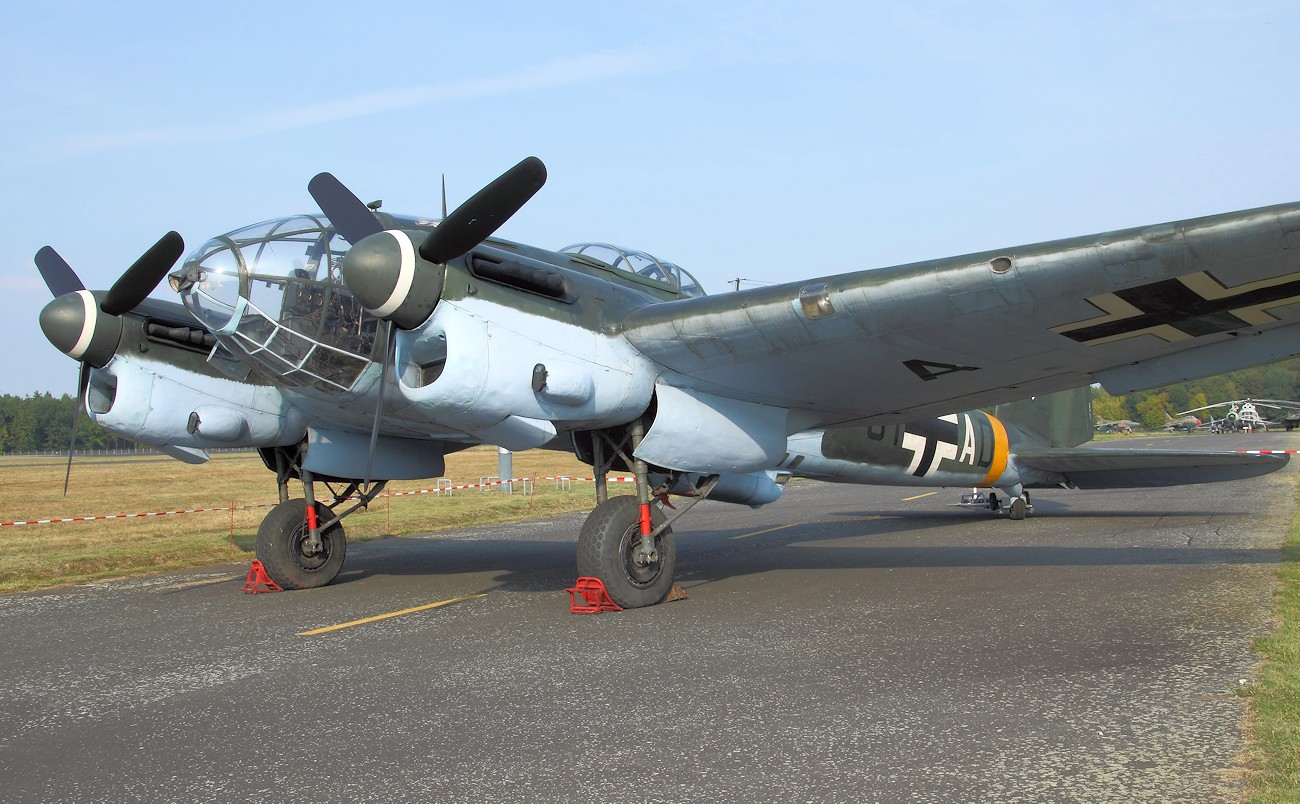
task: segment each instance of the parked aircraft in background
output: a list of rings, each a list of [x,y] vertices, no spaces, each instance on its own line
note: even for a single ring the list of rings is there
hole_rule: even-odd
[[[1110,421],[1104,419],[1097,415],[1094,426],[1095,430],[1100,433],[1112,433],[1117,432],[1126,434],[1142,427],[1141,423],[1136,421],[1125,419]]]
[[[1190,415],[1182,416],[1178,418],[1171,417],[1167,411],[1164,411],[1166,421],[1163,427],[1165,432],[1171,432],[1180,431],[1190,433],[1203,425],[1202,419]]]
[[[671,523],[702,498],[759,506],[781,496],[779,465],[792,460],[791,435],[799,437],[797,454],[870,467],[878,443],[889,444],[909,477],[939,476],[955,461],[1014,503],[1034,483],[1076,478],[1072,465],[1036,462],[1031,449],[1012,454],[1010,431],[981,414],[948,414],[1099,383],[1112,393],[1126,393],[1300,354],[1300,268],[1294,243],[1300,224],[1298,203],[886,268],[828,275],[854,258],[841,243],[810,243],[786,262],[816,277],[707,297],[688,272],[641,251],[591,243],[550,251],[491,236],[545,183],[545,167],[530,156],[441,219],[390,214],[365,204],[328,173],[313,178],[308,189],[323,211],[251,225],[206,242],[172,271],[185,249],[179,234],[167,233],[105,292],[90,291],[52,248],[38,251],[37,263],[55,298],[41,313],[41,326],[52,344],[81,364],[79,396],[99,425],[186,461],[203,462],[212,447],[255,446],[277,479],[281,500],[259,527],[257,553],[272,578],[287,588],[313,588],[333,581],[345,561],[344,516],[375,498],[388,479],[438,477],[446,454],[475,444],[572,449],[601,478],[614,468],[635,474],[635,496],[610,497],[603,481],[577,541],[578,574],[599,577],[620,606],[654,605],[668,594],[676,566]],[[690,497],[668,516],[654,500],[671,490]],[[165,276],[182,304],[146,298]]]
[[[1295,402],[1280,400],[1260,400],[1245,399],[1222,402],[1184,412],[1189,414],[1207,410],[1226,408],[1226,412],[1217,424],[1216,432],[1257,431],[1266,431],[1270,426],[1277,427],[1300,416],[1300,402]],[[1258,411],[1261,407],[1277,412],[1272,414],[1274,418],[1266,418]]]

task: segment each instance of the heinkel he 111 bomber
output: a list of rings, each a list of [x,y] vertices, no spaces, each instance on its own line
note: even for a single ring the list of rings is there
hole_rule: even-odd
[[[1051,417],[989,415],[976,409],[1100,385],[1120,394],[1289,357],[1300,352],[1300,205],[1286,205],[707,296],[688,272],[644,252],[591,243],[550,251],[492,237],[546,181],[544,164],[530,156],[440,219],[393,215],[366,204],[328,173],[313,178],[308,189],[322,211],[253,225],[210,240],[184,259],[181,236],[168,232],[106,291],[90,291],[53,248],[41,248],[35,260],[55,298],[40,315],[48,340],[81,364],[79,397],[99,425],[188,462],[205,462],[212,447],[256,447],[278,480],[281,501],[260,525],[256,553],[271,577],[286,588],[312,588],[332,582],[346,557],[343,517],[374,499],[388,480],[439,477],[447,454],[477,444],[570,450],[595,469],[597,502],[578,534],[577,572],[602,579],[614,601],[629,608],[663,601],[673,582],[676,554],[671,523],[702,498],[752,506],[774,502],[791,473],[849,482],[971,486],[989,508],[1024,518],[1030,487],[1238,478],[1275,470],[1285,457],[1119,451],[1105,459],[1075,447],[1084,437],[1053,436]],[[609,496],[602,478],[613,469],[635,475],[635,496]],[[165,277],[182,303],[147,298]],[[1091,415],[1081,408],[1070,419],[1091,433]],[[671,493],[685,500],[667,513],[661,502]]]

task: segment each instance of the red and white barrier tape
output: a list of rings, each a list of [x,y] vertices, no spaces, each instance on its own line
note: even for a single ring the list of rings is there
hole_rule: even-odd
[[[0,527],[73,522],[82,522],[156,517],[219,511],[228,513],[234,510],[246,510],[265,507],[272,507],[278,503],[260,503],[232,507],[228,505],[217,508],[199,508],[170,511],[109,515],[98,515],[19,521],[0,521]],[[393,497],[429,494],[440,494],[448,491],[497,487],[518,482],[544,480],[552,481],[562,479],[561,477],[540,477],[538,478],[515,478],[507,480],[476,484],[469,484],[389,493],[381,496]],[[606,482],[635,482],[635,478],[619,477],[608,477]],[[594,478],[568,477],[569,480],[594,482]]]
[[[1291,455],[1300,454],[1300,450],[1238,450],[1235,452],[1242,454],[1271,455],[1283,455],[1281,454]]]

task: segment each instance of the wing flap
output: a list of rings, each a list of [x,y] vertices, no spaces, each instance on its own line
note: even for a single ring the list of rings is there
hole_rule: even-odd
[[[1285,467],[1290,456],[1200,451],[1101,449],[1081,449],[1032,451],[1016,453],[1012,459],[1022,476],[1041,475],[1034,485],[1057,486],[1063,481],[1083,489],[1144,488],[1247,479],[1261,476]]]

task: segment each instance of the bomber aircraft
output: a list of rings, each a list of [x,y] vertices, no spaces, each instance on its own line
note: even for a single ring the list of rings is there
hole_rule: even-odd
[[[50,342],[82,365],[77,394],[98,425],[189,462],[203,462],[212,447],[256,447],[277,478],[280,502],[260,524],[256,551],[271,577],[286,588],[315,588],[333,581],[346,557],[343,517],[374,499],[387,480],[438,477],[446,454],[476,444],[570,449],[595,469],[597,503],[577,535],[578,574],[601,578],[615,601],[628,608],[661,602],[672,585],[676,553],[670,520],[656,500],[671,491],[690,497],[670,515],[676,519],[702,498],[756,506],[779,498],[794,434],[810,453],[871,463],[873,428],[891,428],[905,450],[908,434],[957,412],[1099,383],[1117,395],[1300,354],[1300,204],[1277,206],[893,267],[831,274],[853,256],[834,244],[814,244],[788,261],[813,277],[708,297],[681,268],[639,251],[586,243],[554,252],[492,236],[546,181],[543,163],[529,156],[440,219],[390,214],[365,203],[327,172],[307,185],[321,211],[255,224],[212,239],[187,256],[179,234],[165,234],[106,291],[88,291],[71,267],[49,246],[37,252],[36,263],[55,298],[40,314],[41,325]],[[958,414],[957,441],[927,440],[912,476],[950,444],[973,468],[960,481],[1022,500],[1032,473],[1019,472],[996,423]],[[600,478],[615,468],[635,475],[635,496],[610,496]],[[181,304],[147,297],[165,277]],[[846,428],[868,428],[861,450]]]

